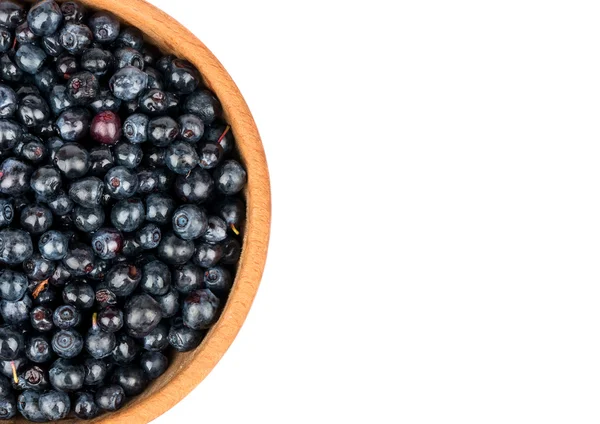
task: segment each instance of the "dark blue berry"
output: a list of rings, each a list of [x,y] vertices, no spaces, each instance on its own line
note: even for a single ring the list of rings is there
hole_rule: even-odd
[[[16,146],[18,142],[21,138],[23,134],[23,130],[21,126],[16,122],[12,120],[8,119],[0,119],[0,149],[3,150],[11,149]]]
[[[125,167],[129,169],[134,169],[138,167],[142,160],[143,156],[143,151],[139,145],[125,142],[121,142],[116,145],[114,149],[115,151],[115,160],[117,165]]]
[[[108,367],[106,363],[102,360],[93,358],[86,358],[83,364],[85,372],[85,385],[96,386],[102,384],[107,375],[108,371]]]
[[[216,216],[210,216],[208,219],[208,223],[206,231],[202,236],[203,240],[210,243],[217,243],[222,241],[227,238],[227,225],[224,220]]]
[[[161,309],[163,318],[171,318],[175,316],[179,311],[179,293],[175,290],[170,290],[168,293],[162,296],[155,296],[155,299],[159,305]]]
[[[8,118],[12,117],[15,113],[18,106],[18,102],[16,94],[13,89],[6,85],[0,83],[0,118]]]
[[[151,194],[146,198],[146,220],[160,225],[170,223],[172,214],[175,209],[175,204],[172,198],[165,194],[159,193]]]
[[[121,100],[128,101],[136,99],[146,88],[148,81],[148,74],[133,66],[127,66],[114,73],[109,82],[109,86],[114,95]]]
[[[47,36],[42,37],[42,47],[47,54],[48,55],[53,57],[57,57],[64,52],[64,48],[60,42],[60,36],[58,32]],[[56,77],[55,73],[54,75],[55,79]]]
[[[209,290],[205,289],[191,292],[184,301],[182,311],[182,315],[184,323],[187,327],[197,330],[209,329],[216,321],[219,315],[220,300]]]
[[[0,75],[4,81],[11,82],[17,82],[23,80],[23,72],[8,55],[9,54],[4,54],[0,59]]]
[[[77,326],[81,321],[81,314],[77,308],[72,305],[61,305],[54,311],[53,316],[53,322],[58,328],[63,329],[69,329]]]
[[[100,11],[91,16],[89,20],[89,24],[96,40],[101,43],[108,43],[116,40],[120,31],[120,22],[113,14],[104,11]]]
[[[55,261],[64,259],[66,257],[68,249],[68,239],[62,232],[56,231],[49,231],[41,235],[38,246],[40,252],[43,257],[49,260]]]
[[[125,297],[130,295],[137,287],[142,277],[142,273],[136,266],[122,263],[114,266],[108,273],[105,280],[108,289],[109,289],[116,295],[120,297]]]
[[[112,359],[115,363],[123,365],[128,364],[134,361],[138,355],[139,349],[138,345],[134,339],[126,334],[121,333],[117,335],[117,344],[114,351],[113,350]]]
[[[179,123],[181,137],[186,141],[191,143],[195,143],[199,141],[202,137],[204,133],[204,124],[202,120],[197,116],[192,114],[183,114],[178,119],[178,125]]]
[[[164,235],[158,248],[158,255],[165,263],[172,265],[182,265],[189,261],[193,255],[194,251],[194,245],[192,241],[183,240],[171,232]]]
[[[43,49],[32,44],[21,44],[15,55],[15,64],[24,72],[30,74],[35,74],[41,69],[47,58],[47,55]]]
[[[49,377],[51,385],[58,390],[66,392],[73,392],[79,390],[83,387],[85,376],[85,371],[83,365],[72,363],[64,359],[60,359],[55,361],[49,371]]]
[[[30,337],[27,343],[25,353],[29,360],[35,363],[39,364],[49,362],[52,358],[52,353],[51,346],[48,340],[43,336],[34,336]]]
[[[82,54],[92,42],[93,35],[89,27],[83,24],[68,22],[63,27],[58,38],[61,46],[71,54]]]
[[[200,204],[208,200],[213,192],[214,186],[214,181],[208,172],[200,168],[196,167],[191,171],[189,175],[179,175],[175,182],[174,188],[178,197],[185,202]]]
[[[85,420],[89,420],[96,417],[99,413],[99,409],[95,403],[94,395],[90,393],[87,393],[78,393],[74,399],[73,408],[74,414],[79,418]]]
[[[86,13],[85,9],[83,5],[76,1],[66,1],[61,4],[61,11],[63,15],[65,22],[83,22],[85,17]]]
[[[26,192],[30,185],[30,177],[33,170],[30,166],[23,162],[13,158],[7,158],[0,166],[0,191],[5,194],[14,196],[22,194]],[[0,132],[0,139],[1,137],[1,130]],[[1,126],[1,121],[0,122],[0,128]]]
[[[62,297],[65,303],[71,305],[80,310],[91,308],[94,304],[95,296],[95,292],[91,285],[82,281],[75,281],[65,286]]]
[[[96,177],[88,177],[72,183],[69,192],[69,196],[73,201],[81,206],[88,208],[92,208],[100,205],[101,199],[104,189],[104,185],[103,181]]]
[[[195,264],[204,268],[209,268],[217,265],[223,256],[224,254],[223,248],[221,244],[208,243],[204,242],[196,246],[194,255],[193,260]]]
[[[161,376],[167,370],[168,366],[168,360],[165,355],[159,352],[146,352],[142,354],[140,361],[140,366],[145,373],[149,380],[154,380]]]
[[[160,228],[154,224],[149,223],[137,231],[136,236],[138,242],[139,242],[142,249],[147,250],[156,248],[160,243],[162,236]]]
[[[26,295],[20,300],[12,302],[4,300],[0,301],[0,312],[5,323],[13,325],[25,323],[30,320],[29,315],[32,305],[32,299]]]
[[[97,320],[98,326],[102,330],[109,333],[114,333],[118,331],[123,327],[124,321],[123,312],[119,309],[113,306],[107,306],[98,312]]]
[[[157,89],[150,89],[141,96],[139,100],[139,105],[140,111],[146,114],[154,116],[158,116],[166,113],[169,107],[169,99],[166,93],[161,90]]]
[[[142,143],[148,141],[148,134],[149,116],[139,113],[128,116],[123,125],[123,133],[128,140],[132,143]]]
[[[15,31],[15,38],[16,42],[20,45],[25,44],[37,44],[38,36],[33,33],[27,22],[25,22],[18,26]]]
[[[204,276],[204,283],[207,288],[216,293],[224,293],[228,292],[231,288],[233,282],[231,274],[227,269],[220,266],[216,266],[205,271]]]
[[[143,392],[147,386],[148,382],[146,375],[141,368],[133,366],[128,367],[120,367],[115,370],[111,380],[122,388],[126,396],[135,396]]]
[[[80,243],[75,243],[68,252],[67,256],[63,259],[63,263],[68,271],[75,276],[82,276],[91,273],[94,267],[94,253],[90,246]]]
[[[14,330],[9,327],[0,327],[0,359],[4,361],[11,361],[16,359],[25,347],[24,339],[22,334]]]
[[[144,206],[141,200],[136,198],[131,198],[129,199],[125,199],[120,201],[113,206],[111,213],[111,221],[115,228],[125,232],[132,232],[138,229],[145,219],[145,213]]]
[[[24,208],[21,213],[21,220],[20,218],[21,227],[31,234],[40,234],[48,230],[52,226],[53,220],[53,216],[51,210],[43,205],[33,204]]]
[[[16,401],[13,394],[6,395],[0,396],[0,420],[8,420],[15,417],[17,413],[17,406]]]
[[[221,260],[222,263],[228,265],[233,265],[237,263],[241,255],[241,243],[237,239],[233,238],[228,238],[221,243],[223,250],[223,256]]]
[[[189,62],[178,59],[172,61],[170,66],[166,73],[166,80],[169,88],[180,94],[190,94],[200,85],[200,76],[197,70]]]
[[[7,269],[3,269],[0,274],[0,298],[9,301],[16,301],[22,298],[27,291],[28,283],[27,279],[24,274]]]
[[[163,295],[168,292],[171,284],[171,274],[167,265],[160,261],[156,260],[144,265],[142,270],[141,289],[152,295]]]
[[[21,230],[4,229],[0,231],[0,262],[12,265],[20,264],[33,255],[33,247],[30,235],[26,232]]]
[[[172,222],[174,233],[182,239],[185,240],[193,240],[197,239],[207,231],[208,225],[208,219],[204,210],[196,205],[188,204],[178,208],[173,215]]]
[[[14,216],[15,212],[13,204],[10,199],[6,199],[0,198],[0,227],[8,226],[12,223]]]
[[[222,108],[220,103],[213,93],[208,90],[201,90],[194,92],[188,96],[183,106],[184,111],[198,116],[204,123],[209,125],[222,115]]]
[[[67,178],[72,179],[84,176],[88,171],[90,167],[90,157],[88,151],[83,148],[78,144],[74,143],[66,143],[58,149],[55,156],[54,163],[56,166]]]
[[[71,405],[70,398],[66,393],[58,391],[49,391],[39,396],[39,407],[42,413],[45,415],[46,419],[54,421],[61,420],[67,417],[70,411]]]
[[[165,147],[171,144],[179,135],[179,127],[176,121],[172,118],[168,116],[162,116],[150,120],[148,124],[148,140],[155,145],[159,147]]]
[[[143,194],[147,194],[152,193],[158,190],[159,184],[159,177],[156,169],[145,169],[137,172],[138,184],[138,193]]]
[[[79,71],[79,63],[77,59],[72,55],[66,53],[62,53],[57,59],[55,64],[56,68],[57,75],[64,80],[69,80],[71,77],[73,75]]]
[[[245,185],[247,178],[246,172],[242,166],[236,160],[227,160],[220,166],[219,166],[215,172],[215,181],[218,189],[225,195],[232,195],[241,191]]]
[[[90,158],[91,166],[88,174],[99,177],[104,177],[109,170],[115,166],[115,160],[111,149],[107,146],[99,146],[93,147],[90,151]]]
[[[114,54],[115,60],[115,65],[118,70],[127,66],[132,66],[137,68],[141,70],[144,70],[145,63],[144,62],[143,55],[137,50],[130,47],[123,47],[116,50]]]
[[[115,45],[121,47],[129,47],[139,51],[141,51],[144,45],[144,37],[142,32],[138,29],[134,27],[126,27],[121,30],[115,42]]]
[[[162,312],[160,306],[153,298],[146,294],[132,296],[127,302],[125,306],[125,322],[129,334],[133,337],[140,338],[146,336],[159,324],[162,318]]]
[[[35,281],[39,281],[46,280],[52,276],[55,270],[55,263],[43,257],[39,254],[35,253],[28,259],[23,263],[23,268],[27,277],[31,280]]]
[[[167,167],[174,172],[181,175],[186,175],[194,168],[198,166],[199,160],[198,154],[193,146],[186,142],[180,141],[172,144],[168,147],[165,159]]]
[[[125,394],[123,388],[120,386],[115,384],[108,386],[104,386],[98,389],[96,393],[95,398],[96,403],[100,409],[110,411],[115,411],[119,409],[123,406],[125,399]]]
[[[173,287],[179,292],[183,294],[188,294],[196,290],[203,288],[203,273],[202,269],[195,265],[190,263],[184,265],[175,269],[173,275]]]
[[[32,326],[36,331],[43,332],[47,332],[52,330],[54,326],[53,321],[53,313],[51,309],[45,306],[40,306],[34,307],[30,314],[30,319]]]
[[[117,166],[109,170],[104,179],[105,190],[115,199],[126,199],[131,197],[136,194],[139,182],[137,174],[124,166]]]
[[[0,24],[10,29],[15,29],[19,25],[24,22],[27,16],[27,10],[25,10],[24,5],[20,1],[10,0],[5,0],[0,3]]]
[[[123,237],[120,231],[110,228],[106,228],[98,231],[93,235],[91,242],[92,247],[97,256],[106,260],[115,258],[121,250],[123,245]]]
[[[86,351],[93,357],[96,359],[102,359],[112,354],[112,352],[116,346],[116,339],[114,334],[98,329],[92,329],[88,333],[86,337],[85,344]]]
[[[72,102],[77,105],[87,105],[99,94],[99,82],[95,75],[88,71],[82,71],[71,76],[66,85],[67,94]]]
[[[170,345],[176,350],[180,352],[188,352],[198,347],[203,338],[205,333],[185,326],[182,319],[175,319],[171,326],[168,337]]]
[[[91,233],[96,231],[104,225],[105,219],[105,214],[102,207],[84,208],[80,206],[75,206],[73,213],[74,223],[77,229],[86,233]]]
[[[90,114],[87,109],[79,108],[70,108],[62,112],[59,116],[56,122],[56,126],[62,138],[68,142],[78,141],[88,134],[90,126]],[[67,95],[69,91],[67,87]]]
[[[74,104],[71,100],[67,94],[67,89],[65,85],[57,85],[53,86],[48,98],[50,107],[54,114],[58,115],[65,110],[72,107]]]
[[[43,0],[31,7],[27,16],[27,21],[32,31],[39,36],[45,36],[54,33],[59,27],[63,21],[63,16],[59,6],[54,0]]]
[[[37,391],[31,390],[24,390],[19,396],[17,400],[17,406],[18,410],[23,417],[28,420],[34,422],[46,422],[47,420],[46,416],[42,412],[39,406],[39,401],[40,395]]]
[[[79,333],[71,328],[66,330],[61,330],[55,333],[52,339],[52,349],[60,358],[70,359],[74,358],[80,354],[83,348],[83,339]]]

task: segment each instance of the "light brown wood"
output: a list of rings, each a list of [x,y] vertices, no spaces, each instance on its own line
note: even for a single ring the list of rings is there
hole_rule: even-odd
[[[226,117],[232,128],[240,154],[248,172],[248,182],[246,191],[247,215],[242,255],[233,289],[220,319],[211,330],[199,348],[192,352],[175,355],[168,371],[156,381],[141,395],[128,402],[122,410],[96,418],[90,423],[117,424],[146,424],[170,409],[199,384],[215,366],[234,340],[246,317],[256,294],[262,275],[266,259],[270,230],[271,208],[270,185],[266,158],[257,128],[246,103],[234,82],[220,63],[202,42],[173,18],[143,0],[78,0],[90,7],[110,11],[126,22],[138,28],[146,34],[148,40],[167,52],[189,60],[200,70],[206,83],[216,94],[222,103]],[[82,420],[69,419],[60,422],[71,424]],[[5,422],[24,423],[28,421],[21,419]],[[198,404],[199,410],[211,406]]]

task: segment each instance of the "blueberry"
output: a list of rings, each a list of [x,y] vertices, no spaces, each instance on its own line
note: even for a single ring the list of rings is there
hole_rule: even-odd
[[[136,198],[127,199],[121,200],[113,206],[111,213],[111,221],[115,228],[125,232],[131,232],[137,230],[143,222],[145,218],[144,206],[141,200]]]
[[[104,308],[105,307],[115,305],[117,304],[117,297],[115,293],[111,290],[105,287],[101,288],[97,288],[96,293],[96,301],[100,307]]]
[[[65,330],[61,330],[55,333],[52,339],[52,349],[60,358],[70,359],[74,358],[80,354],[83,348],[83,339],[77,331],[70,329]]]
[[[128,258],[137,258],[141,254],[143,250],[140,244],[136,238],[130,236],[125,239],[122,251],[123,255]]]
[[[54,286],[60,287],[65,285],[67,281],[71,278],[71,274],[63,263],[60,263],[56,266],[54,274],[50,277],[49,282]]]
[[[12,120],[6,119],[0,119],[0,150],[6,150],[15,147],[18,142],[21,138],[23,134],[23,130],[19,124]]]
[[[139,242],[142,249],[147,250],[153,249],[157,247],[160,243],[162,236],[160,228],[154,224],[150,223],[141,228],[136,234],[137,241]]]
[[[89,27],[83,24],[69,22],[65,24],[60,32],[59,39],[60,45],[71,54],[82,54],[92,42],[93,35]]]
[[[108,366],[103,360],[97,359],[90,357],[91,358],[86,358],[83,364],[85,372],[85,379],[84,381],[85,385],[96,386],[102,384],[108,373]]]
[[[204,123],[209,125],[222,115],[222,107],[218,99],[214,95],[213,93],[208,90],[201,90],[194,92],[188,96],[183,106],[184,111],[198,116]]]
[[[87,393],[78,393],[75,398],[73,406],[73,410],[75,415],[79,418],[85,420],[89,420],[96,417],[99,412],[97,405],[95,403],[94,395],[90,393]]]
[[[18,106],[18,102],[16,94],[13,89],[6,85],[0,83],[0,118],[8,118],[12,117],[15,113]]]
[[[141,357],[140,362],[140,366],[145,373],[149,380],[154,380],[161,376],[167,370],[168,366],[168,360],[165,355],[159,352],[145,352]]]
[[[224,255],[224,251],[222,245],[218,244],[208,243],[203,242],[196,246],[195,251],[193,258],[194,263],[199,266],[206,268],[208,268],[216,266]]]
[[[143,151],[139,145],[125,142],[120,142],[115,147],[115,158],[117,165],[125,167],[129,169],[134,169],[138,167],[142,160],[143,156]]]
[[[105,332],[99,329],[92,329],[88,333],[86,337],[85,344],[86,351],[93,357],[96,359],[102,359],[112,354],[112,352],[116,346],[116,339],[114,334],[112,333]]]
[[[228,238],[222,242],[223,256],[221,262],[227,265],[233,265],[238,262],[241,255],[241,246],[240,242],[236,239],[232,238]]]
[[[189,261],[193,255],[194,251],[194,246],[193,242],[184,240],[181,239],[171,232],[164,235],[158,249],[158,255],[165,263],[173,265],[182,265]]]
[[[142,273],[135,265],[123,264],[117,264],[107,273],[106,280],[107,288],[113,292],[116,295],[120,297],[125,297],[130,295],[137,287],[142,277]]]
[[[246,170],[235,160],[227,160],[220,166],[219,166],[215,172],[215,180],[217,187],[223,194],[228,195],[236,194],[242,190],[247,180]]]
[[[121,100],[129,101],[137,98],[146,88],[148,81],[148,75],[144,72],[137,68],[132,66],[127,66],[114,73],[109,82],[109,86],[114,95]]]
[[[104,386],[98,389],[95,396],[95,401],[99,408],[104,410],[111,411],[115,411],[119,409],[123,406],[125,399],[125,394],[123,388],[120,386],[115,384],[108,386]]]
[[[43,306],[37,306],[30,312],[30,319],[32,326],[36,331],[43,332],[47,332],[52,330],[54,326],[53,321],[53,313],[51,309],[47,307]]]
[[[197,330],[208,329],[215,323],[219,315],[220,301],[210,290],[204,289],[191,292],[184,301],[182,311],[182,315],[185,325],[190,328]]]
[[[70,142],[77,141],[86,136],[88,133],[90,125],[90,115],[87,109],[77,108],[70,108],[62,112],[59,116],[56,122],[56,125],[61,136],[65,141]],[[70,92],[67,86],[67,94]]]
[[[172,61],[176,59],[175,56],[171,55],[167,55],[160,57],[156,62],[156,67],[161,73],[166,74],[167,74],[170,68]]]
[[[79,62],[74,56],[69,54],[63,53],[57,59],[55,64],[56,68],[57,75],[64,80],[69,80],[72,75],[76,74],[79,70]]]
[[[137,172],[138,186],[137,193],[144,194],[154,193],[152,192],[158,191],[159,185],[159,177],[158,173],[156,169],[145,169]]]
[[[179,127],[176,121],[172,118],[168,116],[162,116],[150,120],[148,124],[148,140],[158,147],[165,147],[172,143],[179,135]]]
[[[188,294],[196,290],[203,288],[203,273],[202,269],[195,265],[190,263],[188,263],[180,267],[176,268],[173,274],[173,286],[179,293]]]
[[[189,143],[180,141],[172,144],[168,147],[165,159],[167,167],[174,172],[181,175],[186,175],[194,168],[198,166],[199,160],[198,154],[194,148]]]
[[[43,391],[49,389],[49,383],[44,369],[37,365],[32,365],[27,367],[18,375],[16,384],[13,381],[13,387],[17,390],[30,390]]]
[[[139,349],[137,344],[135,340],[131,337],[125,334],[121,334],[117,335],[117,344],[113,352],[112,359],[115,363],[123,365],[128,364],[132,362],[136,359]]]
[[[86,13],[85,9],[83,5],[75,1],[67,1],[61,4],[61,11],[63,15],[65,22],[83,22],[85,17]]]
[[[63,16],[59,6],[54,0],[43,0],[31,7],[27,16],[27,21],[32,30],[36,35],[41,36],[49,35],[55,32],[61,24],[63,20]]]
[[[85,371],[83,365],[74,364],[64,359],[60,359],[55,361],[49,371],[49,377],[51,385],[58,390],[66,392],[73,392],[82,388],[84,383],[85,375]]]
[[[27,343],[25,352],[28,359],[35,363],[39,364],[49,362],[52,358],[52,352],[50,344],[46,338],[42,336],[34,336],[30,337]]]
[[[71,179],[82,177],[87,173],[90,167],[90,157],[88,151],[82,148],[79,144],[73,143],[67,143],[58,149],[55,156],[54,163],[59,170],[68,178]]]
[[[41,255],[46,259],[55,261],[64,259],[67,254],[68,244],[68,240],[64,234],[58,231],[48,231],[41,236],[38,245]]]
[[[143,266],[141,284],[141,289],[152,295],[165,295],[169,290],[171,282],[171,274],[167,265],[160,261],[156,260],[148,263]]]
[[[64,52],[64,48],[60,42],[60,35],[57,33],[49,35],[42,38],[42,47],[48,56],[57,57]],[[57,76],[54,74],[55,78]]]
[[[204,332],[192,329],[184,325],[183,321],[180,319],[175,319],[171,326],[168,337],[170,345],[176,350],[180,352],[188,352],[198,347],[204,336]]]
[[[26,135],[23,139],[22,143],[23,143],[19,156],[33,163],[37,163],[43,160],[48,154],[48,150],[45,145],[41,140],[36,137],[32,135]]]
[[[224,220],[216,216],[210,216],[208,219],[208,223],[206,232],[202,236],[203,240],[210,243],[217,243],[222,241],[227,238],[227,225]]]
[[[49,306],[55,304],[58,297],[56,293],[56,289],[50,286],[46,286],[37,296],[33,301],[33,304],[38,306],[42,305]]]
[[[220,145],[222,147],[225,154],[232,152],[235,142],[230,126],[227,125],[219,121],[217,121],[207,128],[205,128],[205,132],[202,140],[207,143],[212,143]]]
[[[173,215],[172,222],[174,233],[182,239],[185,240],[195,240],[204,234],[208,228],[208,219],[204,210],[196,205],[188,204],[178,208]]]
[[[160,306],[153,298],[146,294],[140,294],[132,297],[128,300],[125,306],[125,323],[128,329],[128,333],[133,337],[139,338],[148,335],[160,322],[162,318],[162,312]]]
[[[95,292],[91,285],[82,281],[74,281],[65,286],[62,297],[65,303],[71,305],[80,310],[85,309],[90,309],[94,304],[95,296]]]
[[[129,198],[136,194],[138,187],[138,179],[137,174],[131,171],[127,168],[123,166],[117,166],[108,171],[104,179],[105,190],[115,199],[124,199]]]
[[[166,113],[169,107],[169,99],[166,93],[161,90],[157,89],[151,89],[142,94],[139,100],[139,105],[141,112],[151,115],[155,116],[159,116]]]
[[[227,292],[231,289],[232,283],[232,277],[230,272],[226,269],[222,267],[218,266],[209,269],[205,271],[204,278],[204,283],[207,288],[214,292],[219,293],[223,293]]]
[[[4,54],[0,59],[0,75],[4,81],[13,82],[21,81],[23,78],[23,72],[7,54]]]
[[[213,192],[214,186],[214,181],[208,172],[197,167],[192,170],[190,174],[185,176],[179,175],[176,180],[174,186],[175,192],[179,198],[185,202],[200,204],[208,200]]]
[[[11,199],[6,199],[0,198],[0,227],[8,226],[12,223],[14,216],[15,212]]]
[[[126,138],[132,143],[142,143],[148,140],[148,128],[149,120],[148,116],[140,113],[135,114],[131,115],[125,120],[123,127],[123,132]]]
[[[39,406],[39,401],[40,395],[38,392],[31,390],[24,390],[19,396],[17,400],[17,406],[18,410],[23,417],[28,420],[34,422],[46,422],[47,420],[46,416],[42,412]]]
[[[53,220],[53,215],[49,208],[38,204],[33,204],[24,208],[21,213],[21,220],[20,218],[21,227],[31,234],[40,234],[48,230],[52,226]]]
[[[147,86],[148,90],[153,89],[163,90],[164,86],[163,81],[163,75],[157,70],[149,66],[145,67],[144,71],[148,74],[148,82]],[[149,64],[145,57],[146,65]]]
[[[223,149],[219,144],[211,143],[206,143],[201,146],[199,153],[199,166],[204,169],[212,169],[219,165],[223,157],[224,153]]]
[[[72,183],[69,192],[69,196],[73,201],[81,206],[88,208],[92,208],[100,205],[100,203],[104,188],[104,183],[98,177],[88,177]]]
[[[112,378],[113,382],[123,388],[125,395],[130,396],[135,396],[143,392],[148,383],[147,378],[143,370],[138,367],[120,367],[115,370]]]
[[[123,237],[120,231],[110,228],[106,228],[98,231],[93,235],[91,243],[94,251],[98,257],[106,260],[115,258],[121,250],[123,245]]]
[[[103,111],[96,115],[92,121],[90,132],[91,137],[98,142],[109,145],[113,145],[117,143],[121,136],[121,120],[115,112],[111,111]]]
[[[119,309],[113,306],[107,306],[98,312],[97,320],[99,328],[104,331],[110,333],[114,333],[118,331],[123,327],[124,321],[123,312]]]
[[[4,361],[11,361],[17,358],[21,352],[24,348],[24,338],[20,333],[15,331],[9,327],[0,327],[0,359]]]
[[[35,74],[41,69],[47,58],[47,55],[43,49],[32,44],[21,44],[19,47],[15,55],[15,64],[24,72],[30,74]]]
[[[183,114],[178,119],[178,125],[179,123],[181,137],[186,141],[191,143],[195,143],[199,141],[202,137],[204,133],[204,123],[198,116],[191,114]]]
[[[139,51],[141,51],[144,45],[144,37],[142,32],[138,29],[134,27],[126,27],[121,30],[115,42],[115,45],[121,47],[129,47]]]
[[[137,68],[141,70],[144,70],[145,63],[144,62],[143,55],[137,50],[130,47],[123,47],[116,50],[114,54],[115,58],[115,64],[117,69],[123,68],[127,66],[132,66]]]
[[[14,36],[12,32],[7,28],[6,27],[0,26],[0,52],[4,53],[8,51],[12,48],[14,40]]]
[[[101,43],[108,43],[116,40],[120,31],[120,22],[113,14],[104,11],[100,11],[91,16],[89,20],[89,25],[96,40]]]
[[[14,395],[10,394],[11,395],[5,395],[0,397],[0,420],[8,420],[15,417],[17,412],[17,405],[15,400]]]
[[[73,212],[75,226],[81,231],[87,233],[95,232],[102,227],[105,221],[105,215],[104,211],[102,207],[86,208],[80,206],[76,206]]]
[[[175,316],[179,311],[179,293],[175,290],[171,289],[168,293],[162,296],[155,296],[155,300],[156,300],[160,307],[162,312],[163,318],[171,318]]]
[[[67,90],[65,85],[54,85],[52,88],[48,98],[50,107],[54,114],[58,115],[65,110],[72,107],[74,104],[68,96],[67,94]]]
[[[81,60],[81,67],[99,77],[107,74],[107,73],[112,67],[114,63],[114,59],[113,55],[110,51],[97,48],[92,48],[84,51]]]
[[[20,324],[29,321],[29,315],[32,305],[32,301],[30,297],[26,295],[20,300],[12,302],[4,300],[0,301],[0,312],[5,323],[12,325]]]
[[[44,258],[39,254],[35,253],[28,259],[23,263],[23,268],[27,276],[31,280],[36,281],[40,281],[49,279],[53,274],[55,270],[55,266],[54,262]]]
[[[15,265],[23,262],[33,254],[33,247],[30,235],[26,232],[21,230],[5,229],[0,231],[0,262],[11,265]]]
[[[190,94],[197,88],[200,82],[200,76],[197,70],[188,62],[180,59],[176,59],[171,62],[171,65],[166,73],[166,80],[169,87],[178,93],[183,94]]]
[[[71,406],[70,398],[66,393],[57,391],[49,391],[39,396],[39,408],[48,420],[62,420],[69,414]]]
[[[91,273],[94,267],[94,252],[90,247],[80,243],[75,243],[68,252],[67,256],[63,259],[63,263],[68,271],[75,276],[81,276]]]
[[[90,158],[91,166],[89,172],[92,176],[103,177],[115,164],[114,157],[112,151],[109,146],[98,146],[90,149]]]
[[[96,97],[99,92],[99,81],[90,71],[82,71],[71,76],[66,85],[68,98],[76,105],[87,105]]]
[[[38,36],[33,33],[27,22],[25,22],[18,26],[15,31],[15,38],[16,42],[20,45],[25,44],[37,44]]]
[[[10,0],[3,0],[0,4],[0,24],[10,29],[14,29],[23,22],[24,22],[27,16],[27,12],[24,7],[24,6],[20,1]]]

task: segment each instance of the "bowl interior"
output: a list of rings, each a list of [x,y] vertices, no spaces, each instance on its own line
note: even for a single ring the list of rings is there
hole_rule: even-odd
[[[216,364],[235,338],[249,310],[259,285],[266,257],[270,226],[270,212],[271,208],[269,176],[264,152],[256,126],[248,108],[238,89],[220,63],[204,45],[190,32],[168,15],[143,0],[78,0],[89,8],[111,11],[124,22],[140,29],[149,41],[166,53],[171,53],[192,63],[199,69],[207,86],[216,93],[223,106],[225,118],[231,126],[239,153],[248,173],[248,182],[245,192],[247,213],[242,252],[235,281],[227,303],[219,320],[207,335],[202,343],[194,352],[173,354],[168,371],[148,387],[146,391],[128,402],[122,410],[104,415],[88,422],[143,424],[151,421],[172,407],[200,383]],[[82,422],[75,419],[66,419],[63,423]],[[26,423],[23,417],[11,422]]]

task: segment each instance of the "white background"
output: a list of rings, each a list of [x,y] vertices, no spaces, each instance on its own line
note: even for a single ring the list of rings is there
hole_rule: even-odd
[[[268,423],[599,423],[600,415],[600,5],[595,1],[391,1],[150,0],[190,28],[221,60],[243,92],[261,131],[271,171],[273,195],[272,241],[262,286],[243,330],[219,365],[191,395],[155,422]]]

